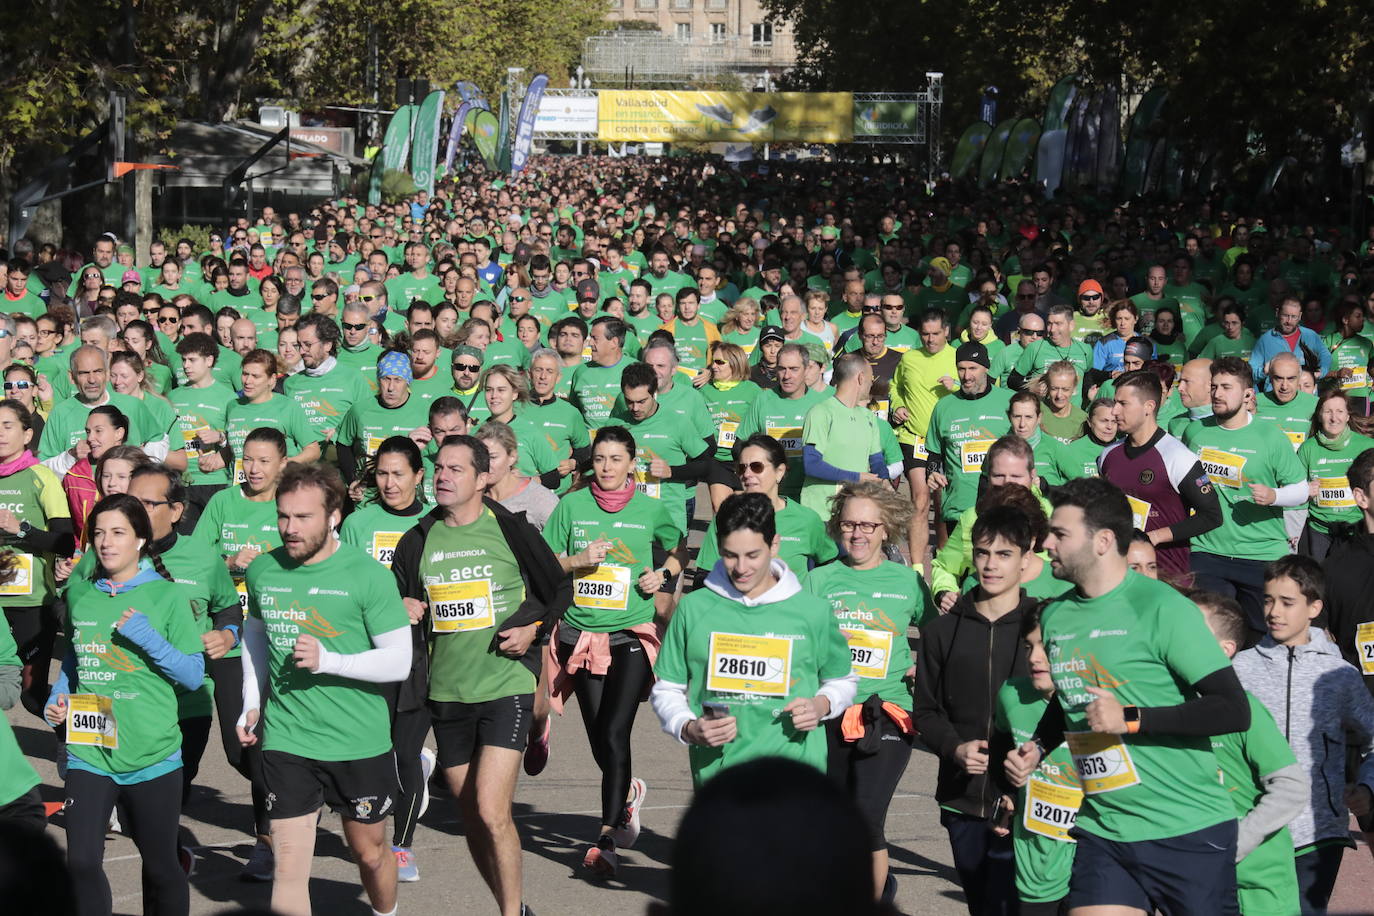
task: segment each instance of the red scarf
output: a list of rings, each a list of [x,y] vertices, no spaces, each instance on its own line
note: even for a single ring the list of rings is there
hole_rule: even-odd
[[[599,507],[604,511],[613,513],[622,510],[628,503],[636,491],[632,481],[627,481],[625,486],[619,490],[609,491],[602,488],[594,479],[590,485],[591,492]]]

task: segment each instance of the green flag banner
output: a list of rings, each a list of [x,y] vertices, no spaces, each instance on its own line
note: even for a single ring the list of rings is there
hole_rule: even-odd
[[[1016,119],[1006,119],[999,123],[993,130],[984,149],[979,172],[979,187],[985,187],[997,180],[1003,156],[1011,133],[1016,123]]]
[[[1015,124],[1011,132],[1003,155],[999,176],[1004,179],[1018,177],[1030,162],[1037,143],[1041,135],[1040,123],[1030,118],[1023,118]]]
[[[1137,196],[1144,192],[1151,155],[1157,141],[1163,133],[1162,125],[1156,124],[1167,99],[1167,90],[1156,87],[1145,93],[1132,116],[1125,150],[1125,162],[1121,190],[1128,197]]]
[[[950,174],[952,179],[958,180],[969,174],[977,164],[992,130],[992,126],[982,121],[977,121],[966,128],[956,145],[951,162]]]
[[[1067,117],[1077,92],[1077,74],[1072,74],[1063,78],[1051,89],[1047,102],[1046,110],[1043,120],[1043,130],[1047,132],[1064,128],[1066,124]]]
[[[411,132],[416,108],[412,105],[403,105],[397,109],[388,125],[384,138],[383,151],[379,153],[384,169],[405,170],[411,141]]]
[[[440,122],[445,94],[441,89],[428,94],[421,104],[416,115],[411,158],[411,173],[418,189],[433,193],[438,152]]]
[[[497,169],[497,163],[499,123],[497,117],[489,111],[482,110],[469,112],[470,123],[469,129],[479,153],[489,169]]]

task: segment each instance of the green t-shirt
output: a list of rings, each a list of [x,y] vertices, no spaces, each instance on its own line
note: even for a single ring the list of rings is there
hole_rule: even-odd
[[[1068,444],[1083,436],[1084,423],[1087,419],[1087,413],[1075,404],[1070,402],[1068,416],[1061,418],[1051,411],[1048,404],[1043,405],[1041,414],[1040,427],[1042,431],[1063,444]]]
[[[1033,436],[1029,441],[1034,451],[1036,473],[1045,485],[1052,486],[1062,485],[1064,481],[1059,470],[1061,463],[1060,454],[1064,443],[1047,435],[1037,427]]]
[[[178,586],[158,578],[120,592],[115,601],[88,581],[78,581],[68,592],[69,608],[64,628],[76,657],[76,678],[69,686],[68,752],[88,766],[107,773],[128,774],[165,761],[181,748],[176,688],[147,653],[114,628],[124,611],[131,608],[145,615],[153,628],[177,649],[190,655],[204,652],[199,632]],[[78,728],[100,741],[99,714],[105,710],[113,720],[116,747],[79,741]]]
[[[737,440],[742,442],[759,432],[776,439],[783,448],[787,458],[787,471],[779,485],[779,493],[790,499],[799,499],[804,478],[802,433],[807,412],[829,394],[804,388],[801,396],[793,399],[786,398],[777,390],[767,388],[761,390],[750,406],[738,429]]]
[[[223,434],[227,427],[228,406],[236,401],[236,394],[228,387],[217,382],[203,388],[176,387],[168,395],[176,414],[176,422],[169,445],[172,450],[185,448],[187,455],[189,483],[193,485],[227,485],[229,481],[229,468],[207,473],[199,471],[199,454],[190,444],[202,431],[215,430]]]
[[[699,317],[695,324],[688,326],[680,319],[672,320],[670,331],[673,335],[675,348],[680,364],[680,368],[690,374],[694,374],[706,368],[709,346],[711,339],[707,331],[708,323]]]
[[[0,507],[11,511],[21,523],[27,522],[36,529],[48,530],[53,519],[70,519],[69,503],[56,475],[45,465],[32,465],[0,479]],[[0,544],[17,552],[18,571],[13,581],[0,586],[0,604],[10,607],[37,607],[50,602],[55,590],[53,567],[54,555],[50,553],[30,554],[22,551],[18,536],[0,531]]]
[[[1016,795],[1012,829],[1017,893],[1020,900],[1027,902],[1048,902],[1060,900],[1067,896],[1075,851],[1075,841],[1064,835],[1076,819],[1082,791],[1067,744],[1062,744],[1050,751]],[[995,723],[997,730],[1010,734],[1015,747],[1030,741],[1048,704],[1047,698],[1034,688],[1029,678],[1013,678],[1004,683],[997,693]]]
[[[1028,379],[1043,372],[1051,364],[1061,361],[1069,361],[1075,368],[1078,376],[1074,392],[1074,399],[1080,398],[1082,382],[1085,373],[1093,367],[1093,350],[1088,344],[1073,339],[1068,346],[1062,347],[1056,345],[1047,338],[1041,338],[1024,349],[1013,370]]]
[[[385,281],[388,309],[404,314],[410,309],[411,301],[417,298],[430,304],[436,304],[443,300],[443,293],[438,278],[426,270],[424,278],[417,278],[409,271]]]
[[[649,283],[651,290],[651,297],[656,298],[659,293],[667,292],[676,296],[677,292],[684,288],[697,288],[694,280],[687,274],[674,271],[669,269],[661,279],[650,271],[646,271],[640,275]]]
[[[636,448],[634,477],[638,491],[650,497],[663,500],[675,525],[685,535],[689,521],[686,516],[687,484],[653,476],[649,469],[653,458],[661,458],[671,467],[679,466],[701,454],[706,448],[705,442],[675,414],[660,404],[652,415],[640,422],[628,420],[624,424],[635,440]]]
[[[922,576],[906,565],[883,559],[876,568],[859,571],[841,561],[827,563],[810,571],[802,581],[805,589],[829,603],[849,646],[853,670],[861,678],[855,703],[862,703],[872,694],[907,709],[911,708],[912,694],[905,680],[907,672],[914,663],[907,639],[908,628],[934,606]]]
[[[944,471],[949,483],[943,495],[942,514],[947,521],[957,520],[964,511],[972,506],[977,498],[978,484],[988,450],[996,440],[1011,431],[1007,412],[1014,392],[1009,389],[993,386],[981,397],[969,399],[957,392],[937,401],[927,426],[926,447],[927,454],[942,458]]]
[[[1199,354],[1201,357],[1214,360],[1221,357],[1234,356],[1248,361],[1255,345],[1255,336],[1247,329],[1242,327],[1240,337],[1236,339],[1232,339],[1220,333],[1212,337],[1202,348]]]
[[[47,305],[40,297],[31,292],[27,292],[17,299],[11,298],[7,290],[3,295],[3,312],[7,314],[22,313],[32,318],[36,318],[46,313]]]
[[[234,477],[231,482],[243,482],[241,459],[246,438],[255,428],[268,427],[279,429],[286,437],[288,457],[296,455],[307,446],[322,439],[322,433],[312,426],[297,401],[292,398],[275,394],[263,403],[254,403],[242,398],[235,398],[226,408],[226,432],[235,460]]]
[[[355,350],[347,349],[341,342],[337,357],[340,365],[354,369],[373,395],[379,390],[377,375],[377,362],[384,353],[383,349],[378,345],[370,342]]]
[[[252,547],[264,553],[282,545],[277,520],[275,500],[256,501],[248,499],[240,486],[231,486],[212,495],[198,521],[192,536],[206,543],[222,557],[228,559],[245,547]],[[246,592],[243,588],[243,572],[233,572],[232,576],[242,604],[246,607]]]
[[[724,702],[738,722],[735,740],[716,748],[691,746],[688,759],[696,788],[726,767],[762,757],[780,756],[826,770],[827,742],[824,726],[800,733],[793,728],[790,717],[779,712],[792,698],[814,698],[823,681],[847,676],[851,670],[850,652],[827,600],[804,592],[775,587],[770,601],[750,607],[716,593],[708,585],[683,597],[667,628],[654,670],[659,679],[686,686],[690,709],[700,716],[703,702]]]
[[[1059,448],[1056,469],[1059,477],[1065,481],[1083,477],[1099,477],[1097,460],[1107,446],[1098,442],[1090,435],[1085,435]]]
[[[70,448],[85,438],[85,425],[91,410],[100,405],[90,405],[73,396],[63,399],[55,404],[45,424],[38,446],[37,457],[44,462]],[[126,442],[132,445],[142,445],[159,439],[168,431],[165,427],[160,429],[143,400],[110,391],[103,403],[116,407],[128,418],[129,426]]]
[[[1317,406],[1317,399],[1315,395],[1299,391],[1295,395],[1293,399],[1285,404],[1279,404],[1272,392],[1257,392],[1255,418],[1276,427],[1288,437],[1294,451],[1307,439]]]
[[[604,538],[613,544],[605,560],[598,567],[577,569],[572,572],[574,602],[563,619],[577,629],[590,632],[614,632],[650,622],[654,616],[654,594],[641,591],[637,584],[640,574],[654,567],[653,546],[672,551],[684,537],[669,515],[665,504],[636,492],[619,512],[607,512],[599,507],[590,489],[581,489],[563,498],[546,523],[542,535],[555,554],[569,556],[579,553],[596,540]]]
[[[627,355],[611,367],[592,363],[585,363],[575,367],[570,375],[570,392],[568,401],[581,412],[588,426],[593,430],[609,424],[613,406],[620,395],[621,376],[624,368],[633,362]]]
[[[292,648],[302,632],[315,636],[326,651],[342,654],[356,654],[374,649],[374,637],[410,626],[393,576],[361,551],[340,543],[331,557],[306,567],[292,560],[281,547],[256,558],[247,569],[248,613],[264,622],[268,636],[267,689],[262,701],[263,748],[323,761],[361,760],[386,753],[392,747],[389,709],[383,685],[330,674],[314,673],[296,666]]]
[[[743,380],[725,389],[709,383],[699,390],[706,403],[716,435],[716,448],[714,456],[718,461],[732,462],[732,449],[736,441],[743,420],[763,389],[751,380]]]
[[[1338,331],[1325,336],[1324,342],[1331,353],[1330,375],[1335,376],[1340,369],[1352,369],[1352,374],[1349,379],[1341,382],[1341,387],[1349,396],[1369,398],[1370,394],[1368,366],[1374,359],[1374,342],[1367,338],[1359,335],[1343,339]]]
[[[40,783],[41,779],[27,759],[17,740],[7,717],[0,716],[0,806],[11,803]],[[21,664],[17,648],[8,626],[0,627],[0,668],[18,668]]]
[[[372,394],[358,373],[348,366],[336,364],[330,371],[319,377],[313,377],[303,372],[288,376],[283,385],[284,394],[295,401],[303,410],[312,427],[325,439],[333,439],[342,420],[354,403],[368,399]]]
[[[1343,448],[1327,447],[1316,437],[1309,438],[1298,448],[1297,457],[1306,471],[1306,479],[1319,481],[1318,494],[1309,500],[1308,518],[1313,527],[1322,532],[1327,532],[1333,524],[1340,522],[1359,524],[1363,513],[1355,503],[1347,473],[1352,462],[1363,452],[1374,447],[1374,440],[1352,431],[1347,445]]]
[[[1166,284],[1163,295],[1176,301],[1181,312],[1183,337],[1190,342],[1200,331],[1207,319],[1208,313],[1204,300],[1210,295],[1205,287],[1194,282],[1182,287],[1170,283]]]
[[[381,502],[366,503],[354,510],[345,520],[340,529],[340,540],[365,552],[387,568],[391,568],[395,548],[400,538],[430,508],[422,502],[419,512],[413,515],[401,515],[392,511]]]
[[[431,632],[429,699],[442,702],[482,703],[499,698],[533,693],[536,683],[533,673],[519,660],[499,655],[494,636],[525,599],[525,584],[515,558],[492,511],[484,508],[478,519],[469,525],[450,526],[438,521],[427,534],[419,570],[428,595],[427,623]]]
[[[1191,540],[1192,550],[1224,557],[1239,557],[1267,561],[1277,559],[1290,553],[1282,509],[1274,505],[1262,506],[1253,501],[1249,484],[1256,483],[1275,488],[1308,479],[1306,473],[1287,438],[1272,425],[1255,418],[1238,430],[1223,429],[1213,416],[1188,424],[1181,439],[1188,448],[1198,454],[1213,487],[1218,492],[1223,513],[1223,524]]]
[[[876,415],[864,406],[848,407],[836,397],[827,397],[818,402],[806,415],[803,426],[803,446],[814,446],[825,462],[842,471],[864,473],[870,471],[870,456],[883,453]],[[828,500],[839,490],[839,483],[808,476],[804,476],[801,503],[824,517],[829,511]]]
[[[1296,764],[1296,757],[1266,707],[1247,691],[1252,723],[1246,731],[1213,736],[1211,743],[1224,785],[1231,798],[1237,819],[1241,819],[1253,809],[1263,795],[1263,780],[1280,769]],[[1236,866],[1237,888],[1241,912],[1247,916],[1286,916],[1300,911],[1299,894],[1295,871],[1293,847],[1290,831],[1284,826],[1266,838]]]
[[[779,543],[778,556],[799,579],[803,578],[811,568],[828,563],[838,555],[838,548],[826,532],[825,524],[817,513],[784,496],[784,507],[775,513],[775,522]],[[714,516],[706,531],[695,562],[699,569],[709,572],[719,559],[718,541]]]
[[[385,439],[397,435],[405,436],[415,429],[427,425],[429,404],[410,396],[401,406],[393,408],[384,406],[377,397],[370,397],[353,403],[338,428],[337,438],[338,444],[354,446],[359,459],[372,457]]]
[[[512,337],[505,340],[493,340],[486,348],[484,352],[484,369],[496,365],[510,365],[522,370],[528,369],[531,359],[531,354],[529,349],[517,339]]]
[[[1090,686],[1111,691],[1120,703],[1144,708],[1177,706],[1193,697],[1190,685],[1229,665],[1198,608],[1167,584],[1127,571],[1121,585],[1094,599],[1081,598],[1075,589],[1047,605],[1042,617],[1042,631],[1074,761],[1086,794],[1075,826],[1090,834],[1121,843],[1181,836],[1234,818],[1232,804],[1219,780],[1209,737],[1144,734],[1114,736],[1093,734],[1086,723],[1086,706],[1097,698],[1084,688]]]

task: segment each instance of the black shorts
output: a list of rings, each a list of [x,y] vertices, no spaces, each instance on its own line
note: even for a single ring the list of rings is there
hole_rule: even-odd
[[[898,443],[902,455],[904,472],[927,468],[927,456],[925,451],[924,440],[919,443],[920,452],[917,451],[917,445],[905,443]]]
[[[316,811],[324,804],[344,818],[366,824],[378,823],[392,813],[398,797],[399,780],[393,752],[389,751],[373,757],[344,761],[317,761],[281,751],[265,750],[262,755],[263,777],[267,794],[267,808],[271,819],[284,819],[306,815]]]
[[[742,490],[742,485],[734,469],[732,461],[722,461],[718,459],[711,459],[708,464],[704,482],[713,485],[723,485],[737,491]]]
[[[444,702],[431,700],[429,704],[439,763],[444,768],[468,765],[479,747],[496,747],[524,751],[533,716],[533,694],[520,694],[478,703]]]
[[[1131,907],[1150,913],[1157,910],[1167,914],[1221,914],[1237,912],[1235,858],[1237,839],[1237,821],[1230,820],[1211,827],[1170,838],[1129,842],[1112,841],[1075,829],[1073,833],[1077,840],[1068,900],[1071,908],[1113,905]]]

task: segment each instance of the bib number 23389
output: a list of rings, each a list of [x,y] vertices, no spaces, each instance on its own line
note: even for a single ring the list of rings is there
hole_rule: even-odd
[[[706,687],[708,691],[776,697],[785,696],[789,687],[792,644],[789,638],[712,632],[709,646],[709,668]]]

